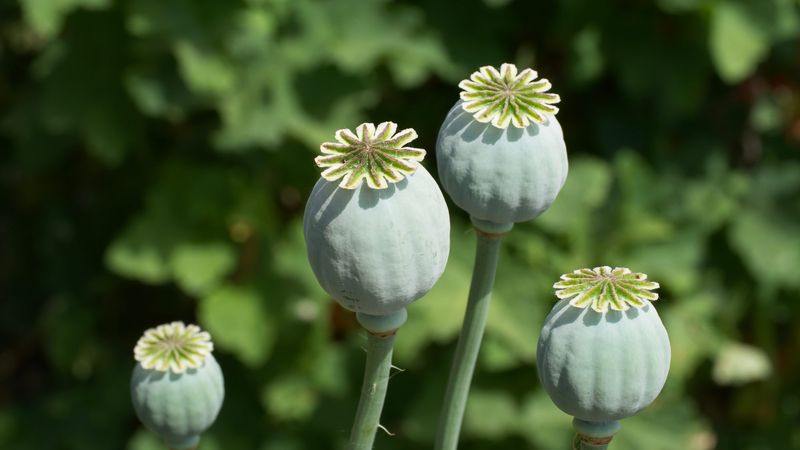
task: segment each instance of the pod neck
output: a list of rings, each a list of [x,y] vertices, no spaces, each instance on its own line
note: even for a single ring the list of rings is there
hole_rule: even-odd
[[[574,418],[572,423],[576,433],[576,440],[579,441],[581,450],[606,450],[613,437],[620,430],[620,424],[618,420],[606,421],[590,421]]]
[[[513,223],[498,223],[480,219],[470,216],[470,219],[474,227],[478,233],[486,237],[500,239],[513,228]]]
[[[356,316],[359,323],[365,328],[368,333],[378,337],[386,337],[393,336],[400,327],[406,322],[408,315],[406,309],[403,308],[395,312],[384,315],[373,315],[359,312]]]

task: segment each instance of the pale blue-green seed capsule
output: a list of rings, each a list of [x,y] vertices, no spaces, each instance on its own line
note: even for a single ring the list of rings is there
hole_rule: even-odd
[[[169,448],[176,450],[193,449],[197,447],[201,434],[213,424],[221,408],[224,397],[224,381],[222,372],[211,352],[213,348],[208,333],[202,332],[194,325],[185,326],[182,322],[172,322],[147,331],[137,344],[134,354],[138,362],[133,371],[130,387],[132,402],[137,415],[143,424],[162,439]]]
[[[651,301],[657,299],[657,294],[649,291],[659,285],[646,279],[645,275],[625,269],[604,266],[593,269],[582,269],[562,276],[562,280],[555,285],[560,300],[547,317],[538,342],[537,367],[541,383],[555,404],[562,410],[578,419],[594,423],[612,422],[636,414],[655,400],[665,384],[670,364],[670,345],[667,333]]]
[[[449,252],[449,214],[443,195],[431,175],[418,162],[425,154],[424,150],[405,147],[405,143],[417,135],[411,130],[404,130],[395,135],[396,125],[387,121],[376,127],[372,124],[361,124],[355,133],[341,129],[337,134],[338,143],[322,143],[323,156],[317,158],[317,164],[328,168],[311,191],[304,213],[304,233],[310,265],[321,286],[341,305],[348,310],[375,316],[395,314],[428,292],[444,271]]]
[[[555,115],[558,110],[552,104],[560,100],[556,94],[547,93],[551,83],[544,79],[536,80],[537,73],[528,68],[518,74],[516,67],[510,64],[504,64],[499,71],[491,67],[484,67],[459,84],[462,89],[461,98],[449,112],[439,132],[436,151],[439,176],[444,189],[456,204],[476,219],[501,224],[528,221],[538,216],[552,204],[566,180],[568,165],[563,133]]]

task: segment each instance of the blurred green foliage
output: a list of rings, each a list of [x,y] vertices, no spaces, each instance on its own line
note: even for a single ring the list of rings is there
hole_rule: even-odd
[[[197,322],[213,334],[229,391],[219,421],[203,440],[202,450],[344,449],[360,383],[364,337],[350,314],[336,308],[316,283],[306,261],[301,226],[303,203],[319,173],[311,161],[320,143],[340,128],[387,120],[417,129],[431,170],[437,129],[458,93],[456,83],[481,65],[509,62],[537,68],[563,98],[560,115],[572,161],[568,182],[554,207],[533,223],[516,225],[504,248],[490,321],[464,429],[464,450],[508,448],[565,449],[570,445],[569,419],[553,406],[538,386],[534,364],[537,333],[553,300],[551,285],[563,271],[603,264],[629,266],[662,283],[659,309],[672,338],[674,360],[666,391],[643,415],[625,421],[613,445],[616,450],[800,449],[800,59],[800,4],[795,0],[522,1],[341,0],[0,0],[0,401],[0,448],[5,450],[94,449],[156,450],[160,444],[136,422],[127,393],[134,343],[144,329],[171,320]],[[469,283],[474,237],[462,212],[453,208],[452,252],[446,274],[428,297],[413,305],[396,344],[398,372],[392,379],[383,422],[396,436],[379,436],[377,449],[429,449]]]

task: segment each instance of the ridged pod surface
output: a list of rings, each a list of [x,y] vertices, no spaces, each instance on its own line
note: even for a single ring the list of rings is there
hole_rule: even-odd
[[[145,369],[140,362],[135,366],[131,380],[131,395],[135,411],[144,425],[163,439],[169,447],[177,450],[195,448],[200,438],[200,434],[213,424],[222,406],[224,395],[224,382],[222,372],[213,355],[209,354],[198,368],[190,368],[181,373],[151,369]]]
[[[667,333],[653,305],[648,303],[640,308],[630,308],[624,311],[612,310],[599,312],[591,308],[578,308],[571,306],[568,298],[557,303],[547,317],[538,342],[537,365],[540,380],[553,401],[561,410],[579,419],[597,422],[617,420],[636,414],[650,404],[662,390],[667,377],[670,361],[670,345]]]
[[[439,177],[444,189],[456,204],[475,218],[496,223],[509,223],[526,221],[535,218],[551,205],[565,182],[568,170],[567,154],[561,127],[554,115],[545,115],[543,123],[532,122],[524,129],[513,127],[501,129],[490,124],[480,122],[471,114],[463,110],[461,99],[449,112],[439,132],[436,150]]]
[[[395,313],[428,292],[444,271],[449,252],[449,214],[444,198],[432,176],[420,165],[412,174],[381,189],[374,189],[363,183],[355,189],[344,189],[336,182],[320,178],[311,193],[304,212],[304,233],[310,265],[321,286],[347,310],[374,315],[383,315]]]

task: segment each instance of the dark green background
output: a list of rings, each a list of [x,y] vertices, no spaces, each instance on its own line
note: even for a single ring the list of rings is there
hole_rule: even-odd
[[[161,447],[136,421],[127,396],[133,346],[143,329],[172,320],[198,323],[213,334],[229,391],[219,419],[203,440],[202,450],[284,450],[344,448],[360,385],[364,339],[351,314],[336,308],[317,285],[307,264],[301,230],[303,204],[319,173],[312,160],[321,141],[331,140],[335,129],[388,120],[419,131],[414,145],[429,150],[425,165],[435,170],[434,145],[439,124],[458,95],[457,82],[481,66],[510,62],[537,69],[563,98],[559,115],[571,159],[568,182],[554,206],[533,223],[518,224],[505,242],[489,324],[463,432],[463,449],[569,449],[569,419],[551,404],[538,385],[534,362],[537,333],[554,298],[551,285],[563,271],[603,264],[628,266],[662,283],[658,308],[672,338],[673,362],[667,388],[647,412],[624,422],[614,450],[800,449],[800,42],[800,4],[795,0],[434,1],[338,0],[0,0],[0,446],[3,450],[96,449],[154,450]],[[410,321],[399,333],[396,364],[405,370],[392,378],[383,423],[396,437],[379,436],[376,449],[429,449],[469,282],[474,238],[463,213],[452,206],[452,251],[446,273],[430,295],[409,307]]]

